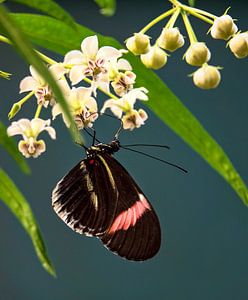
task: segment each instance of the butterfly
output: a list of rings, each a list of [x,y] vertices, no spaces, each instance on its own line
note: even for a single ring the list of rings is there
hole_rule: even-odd
[[[161,243],[161,232],[159,220],[150,202],[137,184],[128,172],[112,155],[120,149],[120,141],[116,138],[108,144],[98,143],[86,149],[86,158],[80,162],[66,175],[59,181],[52,193],[52,206],[59,217],[73,230],[78,233],[98,238],[110,250],[121,257],[135,261],[143,261],[152,258],[159,251]]]

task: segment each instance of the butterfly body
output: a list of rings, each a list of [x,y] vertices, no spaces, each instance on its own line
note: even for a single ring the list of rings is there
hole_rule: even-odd
[[[144,194],[125,168],[112,156],[120,149],[120,142],[116,139],[108,144],[98,144],[86,149],[86,153],[87,157],[76,165],[72,170],[59,181],[53,192],[52,199],[52,204],[55,211],[58,215],[70,228],[79,233],[99,238],[108,249],[122,257],[130,260],[141,261],[151,258],[157,253],[160,247],[161,239],[161,233],[158,219],[154,210]]]

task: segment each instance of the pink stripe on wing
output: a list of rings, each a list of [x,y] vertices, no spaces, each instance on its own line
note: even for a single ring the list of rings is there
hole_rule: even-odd
[[[146,210],[150,210],[151,209],[149,204],[143,194],[139,194],[139,200],[135,202],[133,206],[125,211],[121,212],[115,219],[112,224],[108,232],[110,234],[115,232],[119,230],[126,230],[131,226],[135,226],[136,223],[139,218],[144,214]]]

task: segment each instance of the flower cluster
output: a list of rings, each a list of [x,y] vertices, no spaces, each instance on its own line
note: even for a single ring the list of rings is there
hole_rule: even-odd
[[[205,22],[211,25],[209,30],[213,38],[228,41],[227,45],[237,58],[244,58],[248,56],[248,32],[238,32],[238,28],[231,16],[227,15],[227,10],[222,16],[218,17],[206,11],[184,5],[176,0],[169,0],[174,4],[172,8],[156,18],[146,25],[142,30],[126,40],[126,48],[135,55],[139,55],[142,62],[147,68],[158,69],[162,68],[167,62],[168,52],[171,53],[184,46],[185,40],[179,29],[174,26],[180,14],[181,15],[189,38],[190,44],[183,57],[188,64],[194,66],[199,67],[193,74],[193,81],[196,86],[203,89],[210,89],[215,88],[220,84],[221,76],[219,71],[220,67],[212,66],[208,64],[211,57],[211,53],[205,43],[198,41],[188,16],[189,14],[200,19]],[[153,26],[168,16],[172,16],[170,18],[153,45],[151,45],[150,38],[146,33]]]
[[[136,77],[129,62],[121,56],[127,51],[108,46],[98,47],[98,40],[97,36],[89,36],[82,41],[81,46],[81,51],[77,50],[72,50],[65,55],[63,62],[58,63],[48,58],[45,60],[48,64],[48,69],[58,84],[66,100],[72,116],[76,125],[79,130],[88,127],[92,127],[94,121],[98,118],[99,112],[104,113],[106,109],[110,109],[115,116],[122,120],[123,128],[131,130],[142,126],[148,117],[146,113],[143,109],[136,110],[134,106],[137,100],[148,101],[147,91],[144,87],[134,88]],[[34,95],[37,102],[37,109],[34,117],[31,121],[27,119],[22,119],[11,124],[7,131],[10,136],[17,135],[22,135],[23,139],[19,143],[19,150],[26,157],[37,157],[46,150],[45,143],[43,140],[37,140],[39,134],[46,129],[52,139],[55,139],[55,131],[50,125],[50,120],[43,120],[39,118],[42,108],[51,108],[52,119],[55,119],[58,115],[62,115],[63,120],[66,126],[70,128],[71,124],[59,103],[56,100],[50,87],[33,67],[29,66],[31,75],[24,78],[20,83],[20,93],[29,92],[26,96],[14,104],[9,114],[10,119],[14,117],[21,108],[24,103]],[[98,107],[97,98],[97,90],[103,91],[109,98],[105,102],[100,110]],[[88,82],[88,86],[75,86],[83,81]],[[43,54],[42,58],[47,58]]]

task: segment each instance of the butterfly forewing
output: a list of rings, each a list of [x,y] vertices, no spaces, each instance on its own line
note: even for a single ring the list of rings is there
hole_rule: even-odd
[[[117,191],[114,185],[110,182],[106,168],[102,162],[97,157],[94,159],[85,159],[78,164],[66,175],[61,179],[53,191],[52,200],[52,204],[55,211],[64,222],[75,231],[89,235],[97,235],[105,232],[112,222],[115,213],[117,201]]]
[[[100,236],[100,238],[107,248],[121,256],[131,260],[145,260],[154,256],[159,251],[161,240],[161,232],[159,222],[154,210],[142,191],[122,165],[111,156],[107,154],[102,154],[100,158],[108,168],[111,173],[118,191],[118,197],[116,209],[112,224],[110,226],[104,235]]]

